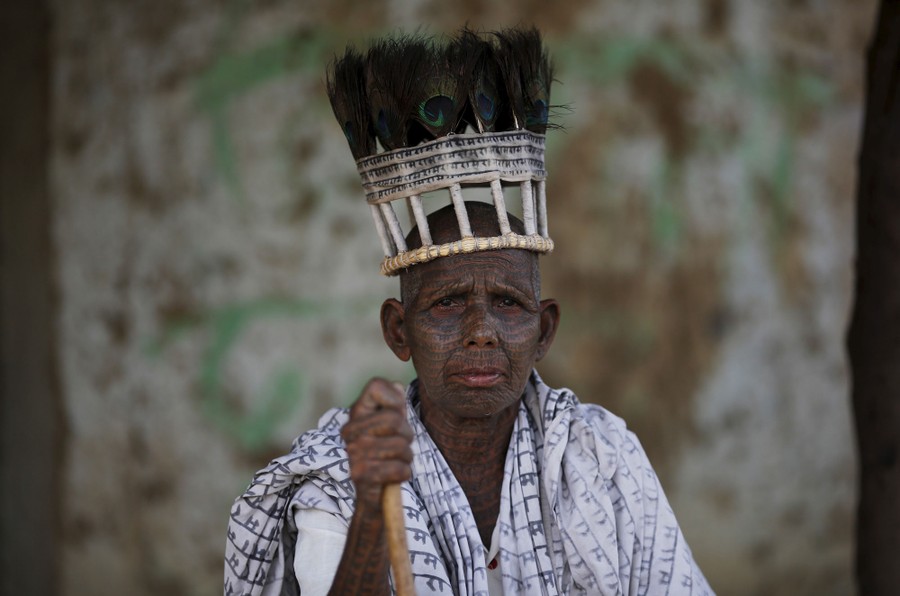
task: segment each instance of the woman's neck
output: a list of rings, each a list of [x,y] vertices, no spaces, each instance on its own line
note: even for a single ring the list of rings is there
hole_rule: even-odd
[[[517,403],[491,417],[454,419],[431,412],[424,402],[421,408],[421,419],[430,436],[440,450],[464,492],[472,509],[483,543],[488,546],[498,516],[506,456],[519,407]]]

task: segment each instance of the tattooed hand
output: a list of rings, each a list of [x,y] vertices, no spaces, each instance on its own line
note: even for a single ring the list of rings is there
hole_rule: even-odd
[[[329,594],[351,594],[371,596],[388,596],[391,592],[388,580],[389,567],[381,499],[384,486],[408,480],[411,476],[410,466],[412,459],[411,442],[414,435],[406,419],[406,400],[402,386],[380,378],[373,378],[366,385],[357,401],[351,406],[349,420],[340,431],[348,452],[351,478],[356,486],[357,499],[343,554]]]
[[[358,504],[362,503],[378,508],[383,486],[408,480],[411,476],[412,452],[410,446],[414,434],[406,419],[406,397],[402,386],[380,378],[373,378],[367,383],[360,396],[350,409],[350,418],[340,433],[346,444],[349,458],[351,477],[356,487]]]

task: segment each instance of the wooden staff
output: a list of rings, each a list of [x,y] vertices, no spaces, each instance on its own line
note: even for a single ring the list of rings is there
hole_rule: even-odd
[[[404,510],[402,504],[400,484],[393,484],[383,487],[382,504],[391,566],[393,570],[396,594],[400,596],[415,596],[415,593],[405,531]]]

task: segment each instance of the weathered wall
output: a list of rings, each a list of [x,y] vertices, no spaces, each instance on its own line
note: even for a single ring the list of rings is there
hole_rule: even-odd
[[[851,568],[854,463],[842,339],[849,304],[853,178],[861,104],[862,53],[873,18],[874,2],[708,0],[496,3],[483,1],[259,2],[70,0],[55,3],[52,92],[52,191],[60,299],[59,353],[66,420],[62,582],[65,594],[189,594],[218,591],[227,510],[254,470],[279,453],[328,406],[349,403],[369,376],[379,374],[408,380],[413,372],[382,347],[377,309],[396,284],[377,275],[378,246],[347,148],[327,106],[322,83],[323,64],[344,45],[401,26],[451,31],[464,22],[487,28],[532,21],[544,29],[558,68],[554,99],[573,108],[559,114],[566,131],[550,133],[550,228],[559,248],[545,264],[545,292],[562,300],[564,323],[554,351],[541,368],[546,379],[618,411],[643,438],[696,554],[715,588],[725,594],[845,594],[852,591]]]

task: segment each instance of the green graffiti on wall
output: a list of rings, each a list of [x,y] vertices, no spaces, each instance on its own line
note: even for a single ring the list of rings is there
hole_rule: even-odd
[[[234,143],[228,124],[228,112],[232,102],[259,87],[274,80],[298,74],[319,77],[322,64],[325,60],[326,38],[321,32],[302,32],[276,39],[263,45],[241,53],[225,52],[201,75],[197,83],[195,97],[197,104],[211,119],[216,166],[234,196],[243,201],[244,191],[239,174],[239,168],[235,154]]]
[[[197,380],[201,396],[202,411],[215,426],[234,439],[245,449],[252,451],[266,446],[279,425],[308,397],[308,375],[291,363],[282,363],[264,383],[259,393],[253,397],[251,407],[245,408],[235,403],[229,396],[224,384],[224,374],[229,356],[239,349],[242,336],[251,325],[264,321],[305,320],[311,319],[324,321],[358,317],[369,311],[370,302],[327,302],[281,299],[260,299],[221,307],[169,322],[160,335],[148,344],[148,355],[159,356],[177,340],[189,334],[202,333],[208,340],[197,371]]]
[[[828,81],[820,76],[760,60],[740,60],[702,44],[686,40],[637,38],[594,38],[575,36],[553,45],[554,60],[570,82],[585,81],[600,91],[625,87],[639,69],[649,65],[667,76],[672,84],[696,95],[707,90],[723,93],[735,105],[746,104],[752,111],[748,125],[739,127],[735,134],[722,129],[719,122],[698,119],[693,141],[686,147],[719,152],[737,151],[746,173],[744,193],[745,199],[762,201],[769,215],[770,237],[776,244],[783,240],[791,209],[790,198],[793,189],[797,147],[803,120],[814,116],[833,101],[834,93]],[[680,190],[682,164],[685,157],[666,152],[657,164],[652,186],[645,195],[650,204],[651,228],[659,245],[667,249],[676,248],[682,227],[681,214],[671,200]],[[565,142],[564,138],[550,144],[552,154]],[[774,142],[765,136],[774,130],[778,137]]]

